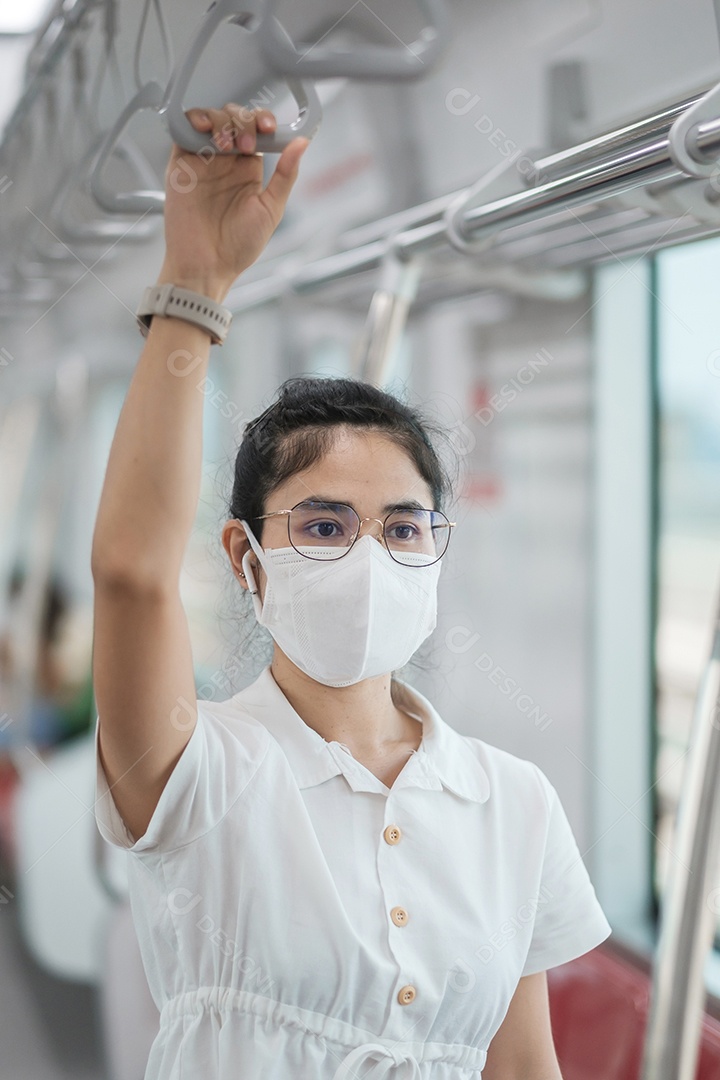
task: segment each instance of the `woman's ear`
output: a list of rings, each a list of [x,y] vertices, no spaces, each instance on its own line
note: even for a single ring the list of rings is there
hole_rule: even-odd
[[[243,567],[243,559],[247,552],[252,550],[244,527],[238,519],[229,519],[223,528],[221,537],[222,543],[229,557],[233,573],[243,588],[248,588],[248,584]],[[256,584],[252,587],[256,588],[259,586],[257,560],[254,556],[249,560]]]

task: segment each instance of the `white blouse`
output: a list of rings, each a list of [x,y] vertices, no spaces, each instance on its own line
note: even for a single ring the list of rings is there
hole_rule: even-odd
[[[382,1080],[480,1080],[489,1044],[501,1024],[520,977],[569,961],[598,945],[612,932],[595,894],[556,791],[537,765],[451,728],[421,694],[407,686],[424,731],[421,742],[389,789],[340,743],[326,741],[298,716],[266,667],[253,684],[224,702],[198,701],[198,722],[162,793],[146,833],[135,842],[115,806],[97,750],[99,717],[96,726],[96,822],[105,840],[132,853],[128,868],[131,905],[149,986],[160,1013],[160,1028],[151,1049],[144,1080]]]

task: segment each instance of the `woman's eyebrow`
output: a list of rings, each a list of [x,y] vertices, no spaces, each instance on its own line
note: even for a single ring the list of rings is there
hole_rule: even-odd
[[[381,511],[386,514],[400,510],[419,510],[426,509],[421,503],[414,499],[409,499],[386,504]],[[308,500],[314,502],[325,504],[342,504],[351,506],[357,512],[356,508],[346,499],[331,498],[325,496],[317,495]]]
[[[426,509],[420,502],[414,499],[409,499],[395,503],[387,504],[383,509],[383,513],[389,513],[396,510],[421,510]]]

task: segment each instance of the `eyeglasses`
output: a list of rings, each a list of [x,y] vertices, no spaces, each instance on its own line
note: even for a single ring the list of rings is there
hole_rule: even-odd
[[[318,560],[332,560],[341,558],[349,552],[357,538],[363,521],[376,521],[382,526],[384,545],[394,560],[405,565],[416,566],[429,565],[439,560],[447,549],[452,529],[455,525],[441,511],[400,507],[390,512],[383,520],[372,518],[361,519],[353,507],[347,504],[305,500],[288,510],[281,510],[258,516],[257,521],[284,514],[287,518],[289,542],[296,551],[308,558]]]

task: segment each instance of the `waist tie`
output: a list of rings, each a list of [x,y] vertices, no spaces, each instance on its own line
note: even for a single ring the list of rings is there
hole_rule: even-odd
[[[358,1080],[357,1067],[379,1057],[387,1060],[378,1062],[376,1067],[362,1074],[362,1080],[381,1080],[392,1077],[392,1080],[420,1080],[421,1076],[419,1065],[415,1057],[404,1051],[378,1043],[366,1043],[355,1048],[347,1055],[333,1076],[333,1080]]]
[[[181,1039],[191,1039],[197,1035],[197,1027],[212,1015],[225,1018],[234,1013],[258,1020],[266,1028],[285,1029],[289,1038],[293,1031],[300,1037],[322,1040],[328,1052],[339,1064],[332,1080],[421,1080],[421,1063],[443,1062],[477,1075],[478,1080],[487,1060],[487,1050],[471,1045],[433,1041],[400,1042],[389,1038],[384,1044],[376,1033],[328,1015],[273,999],[259,993],[237,988],[205,985],[178,994],[164,1002],[160,1014],[160,1028],[165,1030],[177,1024]],[[360,1068],[364,1063],[370,1070],[363,1073]]]

